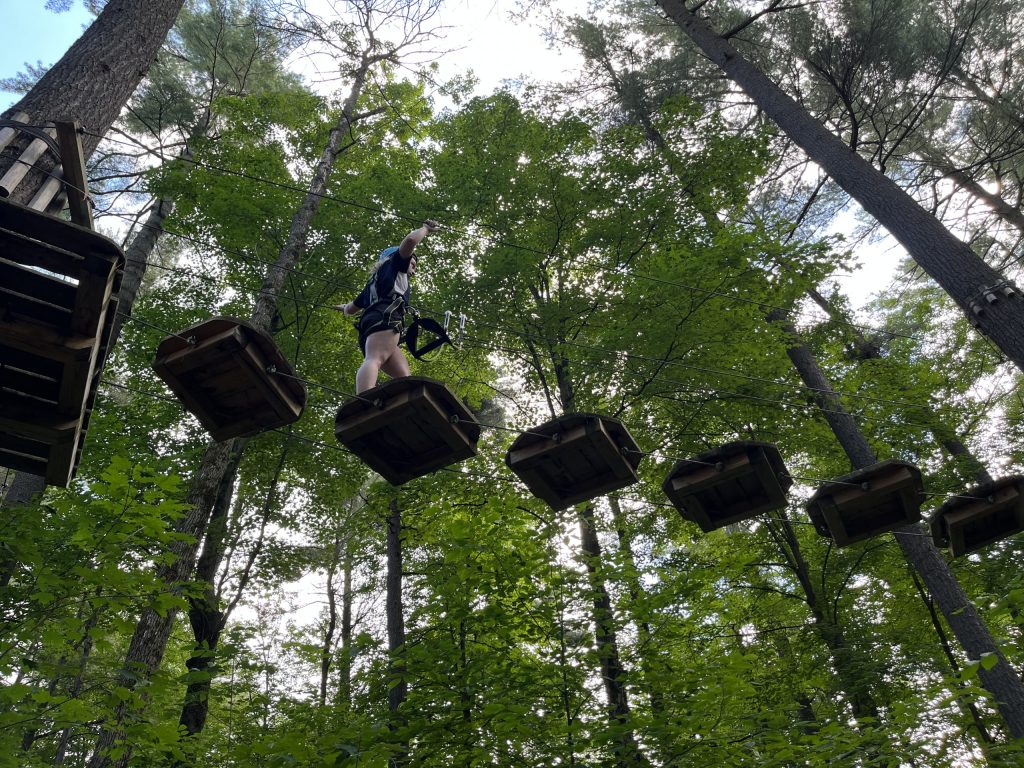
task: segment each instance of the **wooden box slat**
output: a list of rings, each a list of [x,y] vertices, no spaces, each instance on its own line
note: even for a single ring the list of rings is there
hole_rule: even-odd
[[[294,370],[268,334],[237,318],[215,317],[166,338],[159,345],[153,368],[216,441],[247,436],[292,423],[300,417],[306,402],[307,392],[304,384],[294,378]],[[271,366],[285,375],[270,373]]]
[[[337,439],[392,485],[398,485],[475,455],[480,428],[470,412],[444,384],[424,377],[406,377],[389,381],[344,404],[337,414],[335,432]]]
[[[557,510],[633,484],[638,480],[637,469],[642,456],[635,441],[621,422],[613,418],[591,414],[570,414],[545,423],[522,434],[513,443],[506,455],[506,464],[527,486],[533,494]]]
[[[73,334],[91,336],[97,335],[102,327],[108,303],[114,291],[115,281],[119,285],[116,273],[110,270],[108,263],[99,255],[88,253],[86,257],[76,290],[71,322],[71,330]]]
[[[124,260],[118,245],[90,230],[7,201],[0,201],[0,342],[0,366],[3,372],[4,401],[0,423],[0,464],[42,475],[49,484],[67,485],[78,466],[112,327]]]
[[[948,546],[953,557],[959,557],[1024,531],[1024,477],[1015,475],[972,488],[961,496],[949,500],[941,506],[931,518],[930,525],[934,543],[939,547]]]
[[[784,507],[786,503],[786,492],[792,483],[778,449],[772,444],[755,441],[735,441],[677,464],[663,482],[663,490],[684,519],[698,524],[704,532],[709,532]]]
[[[894,530],[921,520],[920,507],[923,500],[923,485],[920,470],[909,463],[893,460],[887,460],[842,477],[819,488],[807,503],[807,511],[820,535],[832,538],[840,547]]]
[[[10,233],[7,237],[0,236],[0,241],[15,238],[20,241],[17,246],[19,263],[32,264],[78,280],[86,256],[92,254],[116,263],[124,258],[120,248],[111,240],[85,227],[6,201],[0,201],[0,227]],[[27,241],[34,241],[44,244],[44,248],[32,247]],[[41,259],[37,263],[33,258]]]

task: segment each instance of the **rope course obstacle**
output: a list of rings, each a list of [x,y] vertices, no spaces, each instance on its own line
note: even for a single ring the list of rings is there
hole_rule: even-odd
[[[90,202],[85,194],[85,173],[76,123],[58,123],[35,137],[0,181],[0,389],[0,465],[43,477],[49,485],[67,486],[77,469],[109,344],[125,258],[116,243],[92,231]],[[34,164],[47,150],[56,154],[61,166],[36,193],[27,206],[6,201]],[[19,133],[26,115],[20,114],[0,127],[0,150],[8,146]],[[73,221],[57,218],[67,197]]]
[[[306,384],[294,376],[294,370],[269,334],[240,319],[228,317],[215,317],[165,338],[159,345],[153,365],[155,371],[217,441],[247,436],[292,423],[301,416],[307,399]],[[280,370],[282,377],[273,376]]]
[[[123,256],[115,244],[91,231],[92,219],[75,125],[27,126],[23,114],[0,126],[0,149],[22,130],[34,137],[14,168],[0,179],[0,198],[6,197],[42,153],[53,150],[65,161],[26,207],[0,200],[0,383],[5,395],[0,408],[0,465],[43,475],[52,484],[67,485],[77,468],[116,309]],[[235,318],[215,317],[162,340],[153,368],[217,441],[252,435],[297,421],[306,403],[307,387],[268,335]],[[482,425],[446,385],[423,376],[393,380],[348,400],[336,414],[336,439],[395,486],[474,456]],[[538,498],[558,510],[634,484],[643,455],[625,424],[605,415],[571,413],[521,433],[506,453],[506,464]],[[678,462],[662,483],[663,491],[684,518],[710,531],[784,507],[792,481],[776,446],[740,440]],[[818,533],[844,546],[918,521],[924,495],[920,470],[906,462],[884,461],[838,479],[825,481],[806,505]],[[949,500],[931,519],[932,539],[957,557],[1024,530],[1024,478],[1010,477]],[[73,223],[55,218],[67,197]]]

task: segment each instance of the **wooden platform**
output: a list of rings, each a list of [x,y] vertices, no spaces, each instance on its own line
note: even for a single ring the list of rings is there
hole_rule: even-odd
[[[586,413],[566,415],[540,425],[522,434],[513,442],[506,455],[506,464],[527,486],[533,494],[557,510],[633,484],[638,480],[637,469],[643,456],[631,435],[619,419]]]
[[[953,557],[961,556],[1024,531],[1024,477],[1017,475],[975,487],[944,503],[931,518],[930,524],[933,540],[937,547],[948,546]]]
[[[0,465],[44,477],[48,484],[66,486],[74,475],[79,462],[116,311],[124,258],[118,244],[86,228],[0,199],[0,439]]]
[[[920,470],[912,464],[895,460],[887,460],[844,476],[819,488],[807,503],[808,513],[819,534],[833,539],[838,546],[844,546],[921,520],[920,507],[923,500],[923,484]]]
[[[430,378],[411,376],[391,380],[348,401],[338,411],[335,424],[336,438],[391,484],[398,485],[476,455],[476,447],[480,434],[480,427],[470,411],[446,385]]]
[[[156,372],[217,441],[247,436],[294,422],[301,416],[307,397],[306,384],[294,378],[295,372],[269,334],[255,328],[247,321],[229,317],[215,317],[166,338],[159,345],[153,367]],[[272,367],[284,375],[274,374]]]
[[[699,525],[703,531],[708,532],[786,506],[786,492],[792,484],[779,450],[772,444],[755,441],[736,441],[678,463],[666,478],[662,487],[683,518]]]

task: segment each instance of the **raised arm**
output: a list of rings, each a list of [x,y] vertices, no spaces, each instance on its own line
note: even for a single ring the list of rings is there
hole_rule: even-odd
[[[413,254],[415,249],[426,236],[438,228],[438,224],[435,220],[426,219],[422,226],[412,231],[404,238],[399,247],[399,255],[406,260],[410,259]]]

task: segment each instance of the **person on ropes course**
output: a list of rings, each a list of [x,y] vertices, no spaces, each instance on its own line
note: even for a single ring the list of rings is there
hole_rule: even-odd
[[[362,314],[358,324],[359,344],[365,358],[356,375],[356,393],[361,393],[376,386],[380,370],[393,378],[410,376],[409,362],[399,347],[403,326],[403,322],[410,295],[410,278],[415,274],[416,264],[415,249],[426,236],[438,227],[437,222],[427,219],[420,227],[411,231],[397,247],[389,247],[381,252],[365,287],[354,301],[333,307],[347,315]]]

